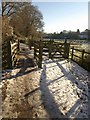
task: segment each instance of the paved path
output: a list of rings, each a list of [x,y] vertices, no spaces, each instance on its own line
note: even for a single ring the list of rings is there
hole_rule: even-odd
[[[53,60],[45,58],[43,61],[43,67],[42,69],[38,69],[36,65],[34,63],[32,59],[33,56],[31,51],[28,50],[28,47],[24,47],[22,43],[21,49],[23,50],[22,54],[19,55],[20,59],[19,68],[12,70],[7,71],[7,75],[5,72],[6,78],[6,80],[3,75],[3,80],[4,79],[1,83],[0,87],[2,90],[2,99],[3,103],[2,107],[3,113],[3,118],[45,118],[49,119],[54,118],[88,118],[88,95],[89,97],[88,90],[88,73],[87,71],[83,69],[75,63],[71,61],[65,60],[59,61],[61,60]]]

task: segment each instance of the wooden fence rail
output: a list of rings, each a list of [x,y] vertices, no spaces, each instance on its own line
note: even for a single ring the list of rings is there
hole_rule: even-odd
[[[39,41],[34,41],[34,57],[36,60],[39,68],[43,67],[42,66],[42,60],[43,54],[45,56],[46,54],[49,58],[53,59],[54,58],[58,58],[55,56],[59,55],[59,59],[61,55],[63,58],[69,58],[69,50],[70,44],[65,42],[61,43],[62,42],[58,42],[51,40],[47,41],[49,40],[41,40]]]
[[[6,40],[2,43],[2,70],[9,68],[10,69],[14,67],[15,67],[16,62],[17,60],[17,56],[16,56],[19,50],[19,40],[15,38],[11,38],[10,40],[10,38]]]
[[[71,53],[70,57],[71,55],[71,60],[75,61],[76,62],[81,66],[85,68],[86,70],[90,71],[90,53],[85,51],[86,50],[75,49],[77,48],[72,47],[71,49]]]
[[[63,42],[58,41],[60,42],[52,40],[43,40],[41,41],[34,41],[34,57],[37,61],[39,69],[40,68],[42,67],[42,57],[43,55],[47,55],[48,57],[52,59],[56,57],[57,54],[58,56],[58,52],[60,54],[59,57],[60,59],[60,55],[64,58],[66,59],[71,58],[71,60],[72,60],[76,62],[81,66],[87,70],[90,71],[90,53],[85,51],[86,50],[83,50],[77,49],[73,47],[70,48],[70,43],[67,43],[66,41],[62,43]],[[46,54],[47,53],[49,54]]]

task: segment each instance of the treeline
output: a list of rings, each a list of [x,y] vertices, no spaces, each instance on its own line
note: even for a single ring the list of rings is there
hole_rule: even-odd
[[[81,32],[80,31],[78,28],[76,32],[63,30],[63,31],[59,33],[53,32],[55,33],[51,33],[47,34],[49,33],[44,34],[44,38],[49,39],[66,39],[77,40],[81,39],[83,40],[87,39],[85,40],[90,40],[90,30],[86,29],[85,31]]]

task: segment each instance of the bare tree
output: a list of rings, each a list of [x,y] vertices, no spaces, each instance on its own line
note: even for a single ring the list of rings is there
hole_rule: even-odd
[[[21,8],[22,6],[23,8],[24,3],[14,2],[2,2],[2,38],[4,41],[7,37],[12,35],[13,33],[13,27],[10,26],[10,20],[12,16],[13,15],[17,13],[17,10],[18,12]]]
[[[5,17],[9,17],[21,9],[22,6],[23,8],[24,3],[22,2],[2,2],[2,17],[5,16]]]
[[[21,34],[26,37],[33,36],[34,36],[37,31],[42,31],[43,26],[44,24],[42,20],[43,20],[43,17],[41,13],[36,6],[34,6],[28,3],[29,4],[25,3],[21,10],[16,13],[18,14],[14,14],[12,17],[11,22],[12,27],[13,25],[14,30],[19,32]]]
[[[44,22],[43,21],[43,17],[42,13],[38,10],[38,7],[34,6],[30,3],[24,3],[20,10],[15,13],[17,14],[13,14],[11,18],[11,21],[10,22],[13,27],[14,31],[17,32],[23,36],[29,38],[28,41],[30,48],[31,46],[31,40],[32,40],[38,37],[41,37],[43,29]]]
[[[4,22],[3,27],[3,31],[1,32],[6,33],[8,30],[9,27],[10,29],[9,25],[12,26],[14,33],[17,33],[22,36],[25,37],[30,38],[28,39],[29,44],[29,46],[31,42],[29,42],[37,37],[41,37],[41,32],[42,34],[44,22],[43,21],[43,17],[42,13],[38,10],[38,7],[34,6],[33,6],[31,2],[2,2],[2,10],[3,24]],[[7,31],[5,32],[6,29],[4,28],[7,28]],[[8,25],[7,23],[8,20]]]

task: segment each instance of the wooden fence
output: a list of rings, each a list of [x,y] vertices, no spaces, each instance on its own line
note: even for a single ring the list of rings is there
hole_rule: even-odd
[[[43,41],[39,40],[41,41],[34,41],[34,57],[36,60],[39,68],[43,67],[42,66],[42,57],[46,55],[48,55],[46,56],[52,59],[55,58],[62,58],[60,57],[65,58],[69,58],[69,50],[70,44],[66,42],[60,43],[62,42],[57,42],[52,40],[48,41],[49,40],[41,40]]]
[[[90,71],[90,53],[85,51],[86,50],[80,50],[73,47],[72,46],[70,54],[71,58],[71,60],[75,61],[76,62],[81,66],[87,70]]]
[[[6,40],[2,43],[2,70],[9,68],[9,69],[15,67],[16,62],[17,60],[17,56],[16,58],[17,53],[19,50],[19,39],[18,41],[15,37],[11,37],[13,38],[10,38]]]
[[[43,67],[42,66],[42,41],[34,41],[34,57],[36,60],[39,68]]]
[[[80,50],[73,47],[70,48],[70,43],[67,43],[66,41],[62,43],[63,42],[51,40],[44,40],[40,41],[34,41],[34,57],[36,60],[39,68],[43,67],[42,66],[42,62],[43,56],[48,55],[46,56],[52,59],[57,57],[55,56],[58,55],[58,58],[62,57],[67,59],[69,58],[74,61],[76,62],[81,66],[87,70],[90,71],[90,53],[85,51],[86,50]]]

